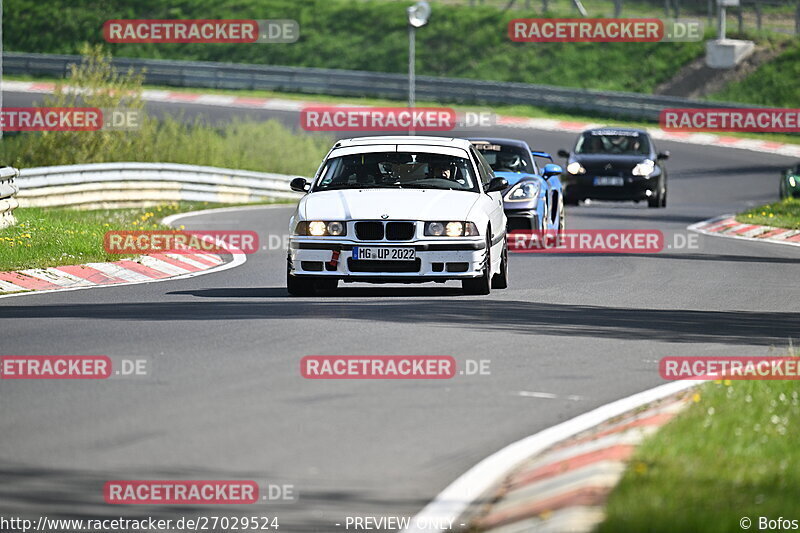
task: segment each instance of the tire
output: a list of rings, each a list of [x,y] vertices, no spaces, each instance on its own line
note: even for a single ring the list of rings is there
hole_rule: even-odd
[[[491,291],[491,232],[487,229],[486,253],[484,258],[483,273],[479,278],[465,279],[462,282],[462,289],[465,294],[474,295],[488,295]]]
[[[557,243],[559,246],[563,243],[566,227],[565,210],[563,202],[560,208],[558,229],[557,232]]]
[[[301,278],[291,275],[290,270],[289,260],[287,257],[287,277],[286,284],[288,293],[292,296],[314,296],[316,293],[316,287],[313,279],[309,278]]]
[[[507,237],[506,237],[501,259],[501,263],[500,272],[492,276],[491,285],[491,289],[507,289],[508,285],[508,248]]]
[[[649,199],[648,200],[648,208],[659,208],[666,207],[666,196],[667,192],[665,184],[660,187],[657,195]]]
[[[314,296],[316,293],[316,288],[313,279],[299,278],[287,273],[287,289],[290,295],[295,296]]]
[[[564,204],[570,206],[578,206],[580,201],[576,198],[571,198],[567,196],[565,196],[564,200]]]

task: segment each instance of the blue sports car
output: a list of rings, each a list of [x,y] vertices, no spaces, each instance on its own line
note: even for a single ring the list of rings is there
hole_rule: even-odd
[[[497,177],[505,178],[510,186],[503,192],[504,208],[508,220],[507,231],[522,230],[565,230],[566,224],[563,197],[563,189],[560,179],[563,170],[559,165],[553,164],[551,155],[545,152],[532,151],[526,142],[521,140],[497,138],[470,138],[471,142],[487,161]],[[543,168],[538,168],[537,159],[542,160],[544,164]]]

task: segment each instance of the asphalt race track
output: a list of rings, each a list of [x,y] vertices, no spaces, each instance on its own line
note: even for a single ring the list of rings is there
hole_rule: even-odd
[[[657,361],[664,356],[783,355],[790,341],[800,339],[800,290],[796,280],[800,248],[699,235],[697,250],[672,250],[650,255],[570,255],[510,254],[510,288],[484,297],[461,296],[459,284],[408,286],[345,285],[333,297],[289,298],[285,290],[285,250],[279,249],[252,254],[239,268],[183,280],[0,299],[2,354],[148,356],[154,361],[153,376],[143,379],[87,381],[0,381],[0,514],[84,517],[224,514],[219,508],[112,506],[103,503],[102,484],[112,479],[244,479],[295,486],[297,502],[241,507],[249,515],[279,516],[282,532],[336,531],[346,515],[413,515],[449,483],[481,459],[509,443],[604,404],[663,383]],[[568,228],[630,228],[682,232],[693,222],[777,199],[778,172],[793,159],[741,150],[661,142],[658,149],[671,151],[668,208],[648,209],[645,204],[599,204],[567,208]],[[491,376],[460,376],[444,381],[305,380],[300,374],[300,359],[307,355],[452,355],[457,361],[490,359]],[[203,214],[182,220],[188,229],[242,229],[258,231],[263,245],[286,232],[291,206]],[[236,116],[275,117],[296,126],[297,114],[215,107],[151,105],[158,112],[183,110],[188,118],[199,112],[218,122]],[[524,138],[535,148],[553,152],[571,145],[575,135],[500,128],[476,134]],[[24,106],[33,99],[29,95],[5,94],[6,106]],[[533,397],[520,392],[549,393],[555,397]]]

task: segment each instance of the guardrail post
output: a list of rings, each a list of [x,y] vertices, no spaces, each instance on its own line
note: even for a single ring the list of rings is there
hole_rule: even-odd
[[[798,3],[797,6],[795,13],[795,33],[796,35],[800,35],[800,3]]]
[[[756,1],[755,3],[756,21],[757,30],[761,30],[762,28],[762,12],[760,3]]]
[[[738,26],[738,30],[739,34],[742,34],[744,30],[743,23],[743,17],[742,8],[740,7],[737,11]]]
[[[614,0],[614,18],[619,18],[622,16],[623,0]]]

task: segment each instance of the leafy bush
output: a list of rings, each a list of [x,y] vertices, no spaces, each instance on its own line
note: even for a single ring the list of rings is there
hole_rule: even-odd
[[[219,127],[211,127],[199,121],[188,123],[178,118],[169,118],[160,121],[142,114],[141,128],[131,131],[108,130],[69,132],[45,132],[7,137],[2,144],[4,162],[19,168],[42,166],[124,161],[181,163],[305,175],[313,174],[333,140],[324,136],[296,135],[275,120],[260,122],[236,120]],[[141,94],[141,76],[130,72],[121,75],[110,65],[110,57],[98,46],[86,46],[82,49],[86,59],[81,65],[73,68],[70,77],[58,85],[54,94],[45,98],[44,105],[59,107],[83,106],[105,108],[143,109]]]

